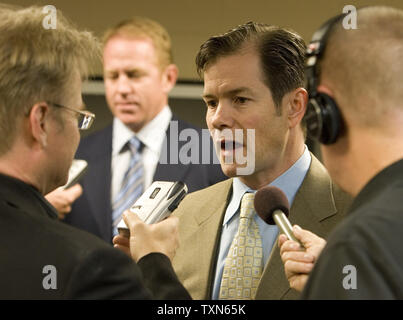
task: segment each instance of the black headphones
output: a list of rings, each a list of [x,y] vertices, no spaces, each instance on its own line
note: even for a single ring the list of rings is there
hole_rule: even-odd
[[[332,97],[324,93],[317,92],[317,87],[319,83],[319,78],[320,72],[318,64],[324,53],[331,29],[337,22],[344,18],[346,14],[341,14],[331,19],[321,26],[321,28],[315,32],[311,41],[307,49],[306,63],[305,68],[307,83],[307,88],[309,95],[309,99],[304,119],[306,123],[308,137],[318,141],[323,144],[331,144],[335,142],[340,134],[342,127],[342,121],[338,106]]]

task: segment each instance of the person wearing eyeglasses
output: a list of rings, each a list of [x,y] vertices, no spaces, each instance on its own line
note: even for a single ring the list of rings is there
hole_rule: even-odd
[[[88,73],[91,62],[100,58],[99,42],[89,33],[77,30],[64,18],[61,12],[57,11],[57,28],[50,30],[43,28],[42,23],[45,16],[40,6],[18,9],[0,4],[0,137],[0,260],[0,299],[186,299],[190,297],[175,275],[170,262],[178,245],[178,221],[174,216],[150,227],[133,215],[124,218],[132,236],[131,258],[90,233],[58,221],[56,209],[42,196],[67,182],[69,169],[80,140],[80,129],[84,130],[90,128],[95,116],[82,109],[81,83]]]
[[[65,216],[71,211],[72,207],[71,207],[75,200],[82,195],[83,190],[80,184],[77,183],[69,188],[60,187],[54,190],[45,196],[45,197],[57,210],[59,220],[64,220]],[[77,118],[78,126],[79,130],[88,130],[92,125],[95,119],[95,114],[92,113],[86,110],[80,110],[85,107],[82,106],[78,109],[69,107],[52,102],[47,102],[53,106],[66,109],[71,111],[75,113]]]

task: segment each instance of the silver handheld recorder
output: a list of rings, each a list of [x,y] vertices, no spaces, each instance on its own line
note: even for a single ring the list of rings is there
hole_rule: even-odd
[[[139,216],[145,223],[150,224],[156,223],[166,218],[174,211],[185,196],[188,190],[186,184],[182,182],[155,181],[151,185],[133,205],[129,210]],[[117,226],[119,234],[130,238],[130,231],[122,219]]]

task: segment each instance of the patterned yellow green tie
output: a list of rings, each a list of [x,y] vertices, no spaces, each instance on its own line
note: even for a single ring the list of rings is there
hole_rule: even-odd
[[[263,267],[262,252],[262,241],[260,235],[258,226],[253,218],[256,213],[253,206],[254,198],[254,193],[246,193],[243,197],[241,202],[240,219],[238,231],[234,238],[228,253],[225,263],[220,288],[219,299],[226,299],[249,300],[254,298],[256,293],[257,287],[261,277]]]

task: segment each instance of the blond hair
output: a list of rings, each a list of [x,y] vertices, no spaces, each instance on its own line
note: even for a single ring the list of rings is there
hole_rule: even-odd
[[[155,48],[161,69],[173,63],[173,59],[171,45],[171,39],[166,29],[161,25],[155,21],[144,17],[134,17],[123,21],[106,31],[103,37],[103,45],[105,46],[108,41],[115,36],[119,36],[127,38],[147,38],[151,40]]]
[[[0,6],[0,134],[3,138],[0,143],[0,154],[7,152],[13,144],[16,134],[17,121],[29,113],[30,108],[37,102],[46,101],[59,101],[68,94],[69,82],[75,73],[79,72],[82,78],[86,77],[93,66],[91,62],[100,58],[100,45],[90,32],[78,31],[58,10],[56,15],[57,23],[55,29],[46,29],[43,24],[45,14],[42,7],[34,6],[22,9],[8,6]]]

